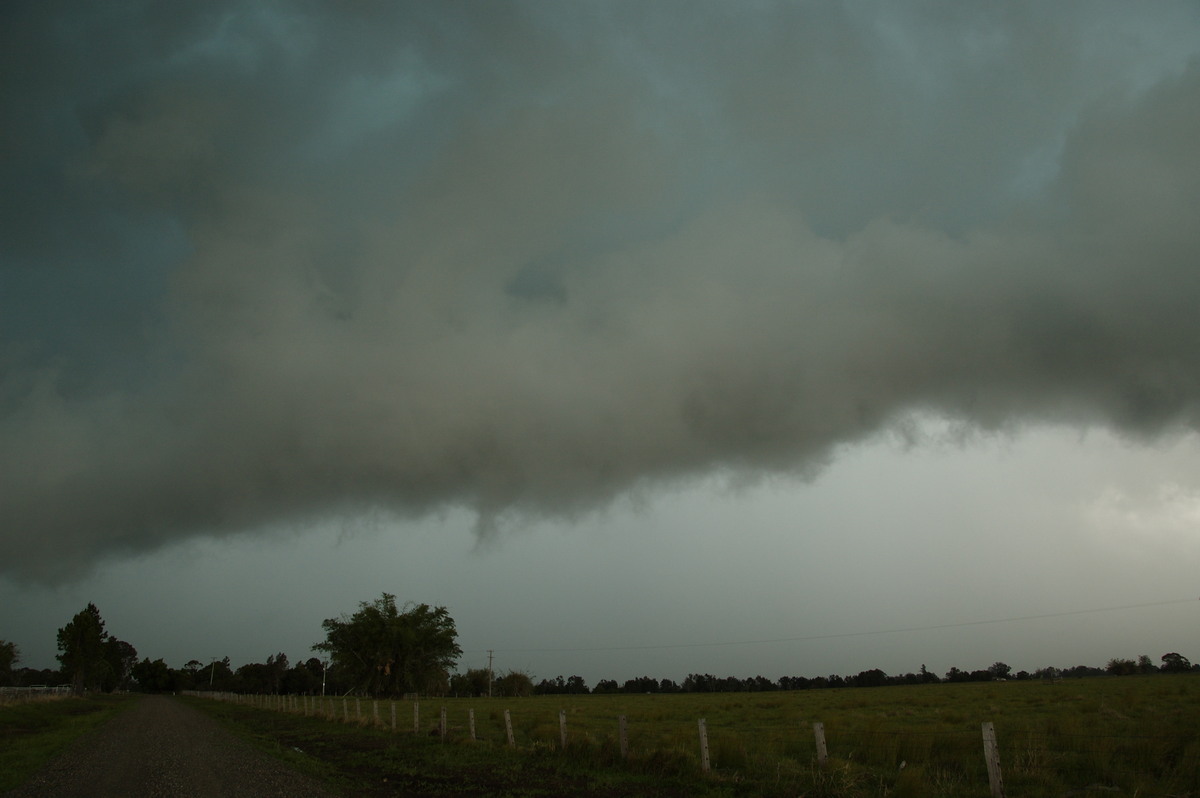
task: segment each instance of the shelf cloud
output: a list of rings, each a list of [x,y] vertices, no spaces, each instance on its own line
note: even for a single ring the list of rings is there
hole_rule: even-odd
[[[476,511],[481,535],[529,517],[574,517],[628,493],[709,474],[812,473],[850,443],[927,413],[988,430],[1038,422],[1107,426],[1136,437],[1196,428],[1200,417],[1200,64],[1180,27],[1195,8],[1167,5],[1153,24],[1121,5],[948,4],[944,11],[793,4],[350,4],[324,7],[200,2],[166,16],[137,4],[12,4],[3,14],[2,166],[6,197],[0,227],[0,573],[45,582],[78,577],[102,558],[152,550],[192,536],[249,533],[264,526],[373,509],[415,516],[458,505]]]

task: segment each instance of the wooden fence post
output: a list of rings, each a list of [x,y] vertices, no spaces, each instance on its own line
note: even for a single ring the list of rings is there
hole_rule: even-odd
[[[343,716],[343,722],[348,722],[349,715],[348,714],[348,704],[347,700],[344,696],[342,700]]]
[[[419,701],[414,700],[413,705],[413,718],[414,734],[419,734],[420,727],[419,726]]]
[[[567,735],[566,712],[565,710],[560,710],[559,716],[560,736],[561,749],[565,750],[567,745]]]
[[[701,754],[701,766],[703,772],[710,772],[710,763],[708,741],[706,727],[706,719],[701,718],[698,723]]]
[[[827,764],[828,757],[823,724],[822,722],[813,722],[813,728],[816,744],[818,765],[822,768]]]
[[[476,740],[475,713],[473,708],[469,708],[468,713],[470,738],[472,741]]]
[[[993,722],[982,722],[982,731],[984,750],[992,798],[1005,798],[995,733]]]
[[[444,742],[446,739],[448,731],[447,726],[447,711],[445,706],[443,706],[440,711],[439,728],[439,733],[440,739]]]
[[[515,740],[512,725],[510,712],[507,708],[504,713],[506,731],[509,748],[515,748]]]
[[[381,725],[377,700],[373,700],[372,703],[373,725],[377,726]]]
[[[394,700],[389,700],[390,707],[391,732],[395,733],[397,725],[396,717],[396,708]]]
[[[362,719],[361,703],[360,699],[356,695],[356,702],[355,700],[356,708],[356,721],[361,723]]]
[[[628,758],[628,746],[627,719],[625,715],[620,715],[618,719],[619,733],[619,740],[620,754],[623,760]]]

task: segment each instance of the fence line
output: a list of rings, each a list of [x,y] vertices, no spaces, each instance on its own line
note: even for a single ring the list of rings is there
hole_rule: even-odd
[[[982,722],[980,732],[859,728],[841,731],[842,737],[828,737],[823,722],[811,722],[813,762],[820,769],[830,765],[830,739],[845,763],[859,750],[896,752],[897,746],[870,742],[874,737],[901,741],[909,738],[955,740],[955,749],[964,748],[970,737],[982,742],[982,759],[974,772],[986,770],[992,798],[1005,798],[997,733],[991,722]],[[397,700],[386,701],[390,725],[384,721],[378,700],[372,700],[371,713],[363,713],[360,699],[355,697],[355,712],[351,715],[346,697],[303,697],[244,695],[229,693],[191,692],[187,694],[265,709],[366,726],[397,732]],[[1023,750],[1039,753],[1085,757],[1108,750],[1099,748],[1065,748],[1044,745],[1054,738],[1075,739],[1146,741],[1169,741],[1176,744],[1196,745],[1196,738],[1161,735],[1068,734],[1052,735],[1033,730],[1008,730],[1010,755],[1021,743],[1034,746]],[[503,728],[497,728],[499,706],[490,713],[493,736],[479,730],[474,706],[466,710],[465,725],[452,726],[444,704],[434,716],[436,723],[428,733],[445,741],[454,739],[518,747],[512,714],[509,709],[503,709]],[[740,740],[749,731],[778,731],[778,727],[739,726],[734,729],[711,726],[701,717],[697,722],[699,749],[693,749],[703,772],[719,768],[730,738]],[[624,713],[612,719],[615,737],[604,731],[597,737],[594,728],[585,726],[585,732],[569,735],[568,714],[564,708],[557,713],[558,746],[565,751],[575,738],[592,744],[607,738],[618,744],[621,760],[630,758],[629,733],[631,722]],[[527,745],[544,746],[553,736],[554,722],[549,719],[540,722],[527,713],[522,719],[521,734]],[[413,734],[421,734],[419,699],[413,699]],[[793,739],[778,744],[796,749],[805,735],[798,727]],[[902,758],[898,765],[901,770],[917,762]],[[662,750],[661,746],[642,750],[642,754]],[[946,751],[937,759],[946,761]],[[952,756],[961,752],[950,750]]]

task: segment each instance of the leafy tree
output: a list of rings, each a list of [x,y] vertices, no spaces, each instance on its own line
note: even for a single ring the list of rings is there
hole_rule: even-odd
[[[61,664],[63,675],[70,679],[75,692],[99,688],[111,667],[106,659],[104,646],[107,635],[104,629],[104,622],[95,604],[89,603],[86,608],[74,616],[70,623],[58,630],[57,641],[59,652],[57,658]]]
[[[100,687],[107,692],[127,689],[132,675],[132,669],[138,662],[138,653],[132,645],[109,635],[102,645],[103,658],[107,666],[104,670],[104,676]]]
[[[283,675],[281,682],[281,692],[289,694],[319,694],[321,689],[323,666],[321,660],[315,657],[311,657],[303,663],[297,663]]]
[[[533,694],[534,686],[530,675],[521,671],[510,671],[494,681],[494,692],[498,695],[504,697],[526,697]]]
[[[1185,657],[1177,653],[1172,652],[1165,654],[1161,657],[1162,665],[1160,669],[1162,673],[1182,673],[1189,672],[1192,668],[1190,661]]]
[[[19,648],[12,642],[0,640],[0,685],[8,685],[12,683],[13,671],[13,666],[20,661],[20,655]]]
[[[460,695],[472,697],[486,696],[488,692],[490,677],[488,669],[468,669],[465,674],[456,674],[450,678],[450,692]]]
[[[330,654],[335,669],[356,689],[372,695],[399,695],[409,692],[429,692],[447,689],[449,669],[461,654],[454,621],[445,607],[431,607],[427,604],[406,604],[402,612],[396,605],[395,596],[385,593],[373,602],[361,602],[358,611],[352,615],[323,621],[327,639],[312,648]]]
[[[1012,670],[1010,666],[1005,663],[997,661],[987,669],[992,679],[1000,680],[1001,679],[1007,679]]]
[[[132,676],[137,682],[139,689],[143,692],[153,693],[172,692],[178,689],[179,681],[185,674],[181,671],[172,670],[161,658],[153,661],[147,658],[137,663],[132,669]]]
[[[1131,675],[1137,673],[1137,666],[1134,660],[1121,658],[1113,658],[1108,661],[1105,669],[1110,675],[1120,676]]]
[[[1147,674],[1157,672],[1158,668],[1153,663],[1149,656],[1143,654],[1138,656],[1137,665],[1138,674]]]

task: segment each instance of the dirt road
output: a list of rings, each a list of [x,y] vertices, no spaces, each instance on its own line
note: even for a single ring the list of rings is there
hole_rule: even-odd
[[[6,794],[4,798],[233,798],[333,798],[322,786],[249,746],[208,717],[168,697],[148,696],[97,730],[76,741],[71,748],[23,786]]]

